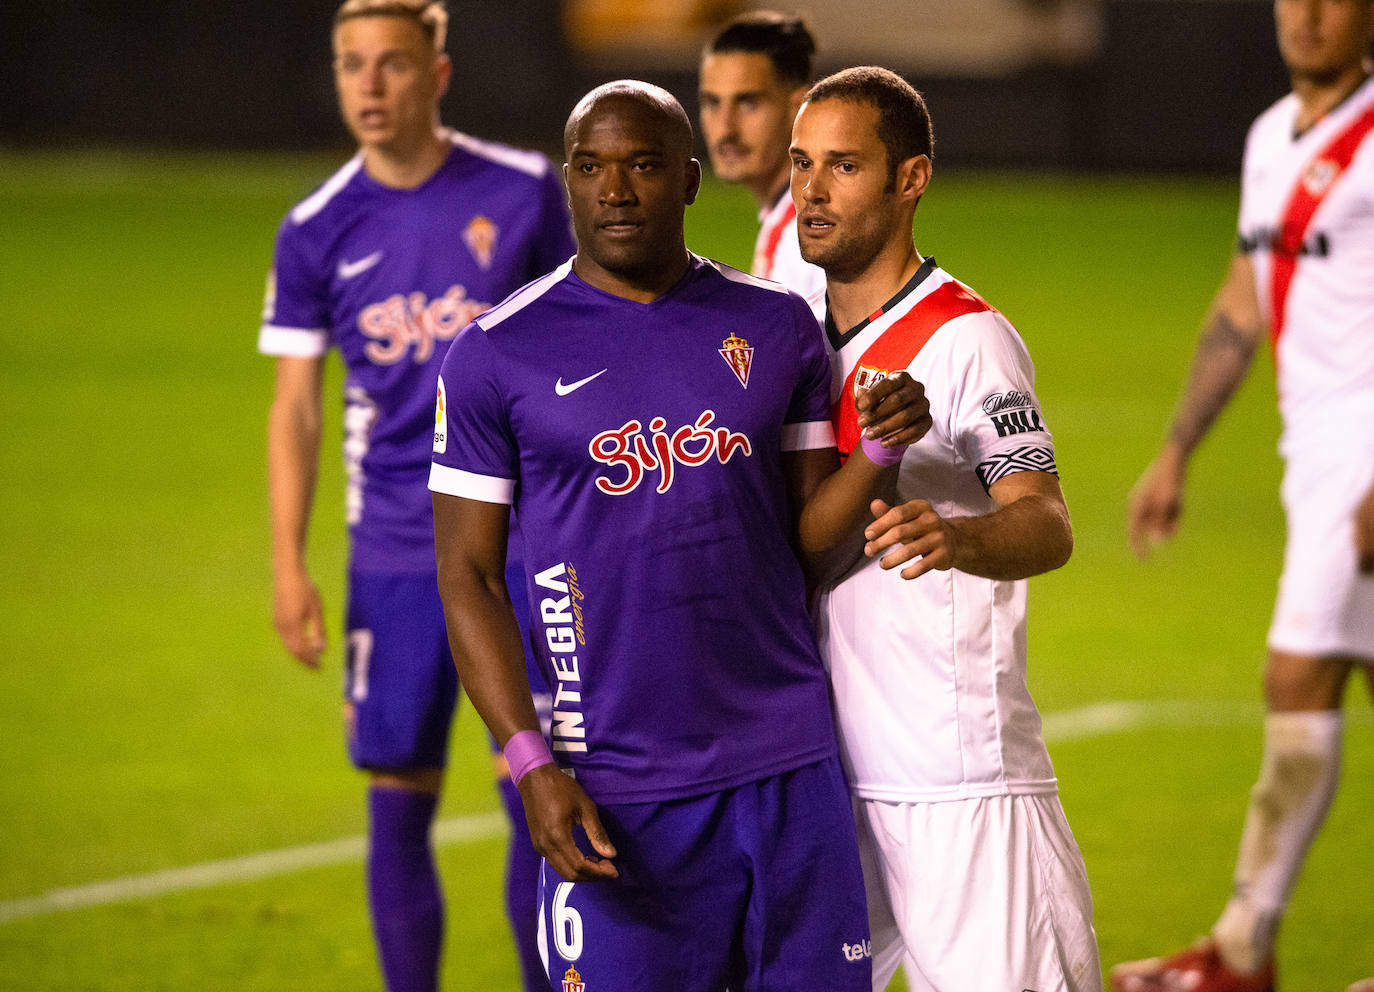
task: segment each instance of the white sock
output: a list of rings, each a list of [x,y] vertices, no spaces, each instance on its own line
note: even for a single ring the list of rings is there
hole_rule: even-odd
[[[1212,933],[1223,961],[1234,971],[1248,974],[1263,968],[1273,955],[1278,926],[1310,845],[1324,821],[1335,795],[1340,769],[1343,715],[1341,710],[1271,713],[1266,717],[1264,752],[1259,780],[1252,790],[1237,861],[1234,892]]]

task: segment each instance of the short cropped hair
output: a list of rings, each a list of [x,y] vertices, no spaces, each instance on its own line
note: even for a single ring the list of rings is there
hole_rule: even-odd
[[[444,0],[344,0],[334,16],[334,26],[355,18],[371,16],[397,16],[409,18],[418,25],[437,53],[444,52],[448,15]]]
[[[690,119],[678,100],[668,91],[656,85],[634,79],[622,79],[603,84],[590,91],[580,99],[571,112],[565,124],[564,135],[565,152],[570,149],[575,135],[585,117],[603,101],[617,99],[641,104],[659,117],[670,143],[678,148],[686,158],[690,158],[693,140],[693,132]]]
[[[772,11],[756,11],[739,16],[724,26],[706,46],[705,54],[719,54],[739,52],[768,56],[778,80],[793,88],[809,84],[813,75],[813,59],[816,49],[815,40],[803,18]]]
[[[806,94],[805,101],[814,104],[830,98],[874,107],[879,112],[878,135],[886,150],[889,183],[895,182],[897,167],[902,162],[920,155],[933,159],[933,127],[927,106],[921,94],[904,79],[888,69],[872,66],[862,66],[842,70],[816,83]]]

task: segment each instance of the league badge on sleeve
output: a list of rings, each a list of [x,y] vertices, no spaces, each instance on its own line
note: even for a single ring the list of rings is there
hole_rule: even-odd
[[[570,966],[565,973],[562,983],[562,992],[585,992],[586,987],[586,983],[581,980],[580,973],[576,970],[575,966]]]
[[[433,448],[434,453],[444,453],[446,449],[446,394],[443,379],[438,377]]]
[[[754,349],[746,340],[733,333],[723,341],[719,352],[725,360],[743,387],[747,388]]]
[[[275,268],[269,270],[266,281],[262,319],[265,323],[274,320],[277,290],[277,282]]]
[[[498,226],[486,216],[478,215],[469,222],[463,234],[463,239],[469,250],[482,269],[490,268],[494,255],[498,233]]]

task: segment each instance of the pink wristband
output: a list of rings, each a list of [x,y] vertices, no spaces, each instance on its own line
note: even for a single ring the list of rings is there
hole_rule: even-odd
[[[540,766],[553,763],[554,759],[542,735],[538,731],[527,730],[516,733],[510,737],[503,749],[508,765],[512,782],[517,786],[526,774]]]
[[[908,446],[904,445],[895,446],[891,448],[884,448],[880,440],[863,437],[861,441],[861,448],[870,461],[878,466],[886,467],[898,464],[902,459]]]

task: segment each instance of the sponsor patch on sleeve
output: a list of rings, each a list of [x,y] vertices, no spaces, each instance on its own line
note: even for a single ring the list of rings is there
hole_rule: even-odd
[[[1032,396],[1019,390],[1009,390],[990,395],[982,402],[982,408],[988,416],[999,437],[1031,432],[1045,432],[1046,428]]]

